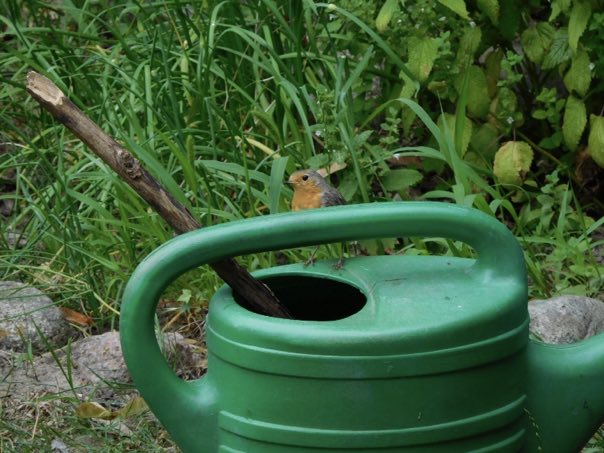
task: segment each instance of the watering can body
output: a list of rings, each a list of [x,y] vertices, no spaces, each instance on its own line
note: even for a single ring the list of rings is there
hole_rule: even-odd
[[[550,375],[559,350],[543,350],[528,343],[527,286],[522,252],[508,229],[490,217],[473,210],[447,204],[415,202],[346,206],[257,218],[201,230],[181,236],[160,247],[138,267],[125,290],[120,329],[125,360],[135,383],[154,412],[184,452],[294,452],[327,451],[358,452],[541,451],[570,452],[585,440],[584,425],[595,425],[602,418],[594,407],[604,403],[594,397],[604,373],[597,369],[583,381],[584,401],[576,400],[576,390],[561,406],[550,402],[573,383],[572,365]],[[207,322],[208,372],[202,379],[187,384],[174,375],[160,353],[153,328],[154,308],[164,288],[180,274],[201,264],[245,253],[335,241],[408,235],[457,239],[474,247],[477,259],[433,256],[390,256],[349,258],[342,270],[334,270],[330,261],[320,262],[313,266],[289,265],[264,270],[255,275],[267,283],[297,319],[293,320],[269,317],[246,310],[228,287],[221,288],[213,298]],[[578,435],[560,436],[558,424],[566,420],[563,414],[548,414],[561,410],[574,412]],[[531,402],[531,392],[546,402]]]

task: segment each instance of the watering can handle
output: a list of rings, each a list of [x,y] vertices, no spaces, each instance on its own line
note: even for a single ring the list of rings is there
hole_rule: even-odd
[[[141,262],[133,274],[124,292],[120,323],[121,340],[124,357],[135,383],[152,409],[169,405],[174,409],[170,411],[179,417],[197,410],[191,406],[196,402],[189,395],[190,386],[174,374],[161,354],[154,332],[154,320],[156,305],[164,289],[180,275],[193,268],[229,257],[257,252],[348,240],[405,236],[440,237],[463,241],[474,248],[478,257],[472,269],[476,278],[509,278],[513,281],[525,278],[524,256],[516,240],[509,230],[494,218],[476,210],[446,203],[426,202],[393,202],[342,206],[299,212],[257,217],[201,229],[178,236],[157,249]],[[279,322],[296,322],[280,318]]]

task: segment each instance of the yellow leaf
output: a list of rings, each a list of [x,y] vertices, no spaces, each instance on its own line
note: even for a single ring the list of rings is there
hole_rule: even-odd
[[[131,400],[123,407],[114,413],[114,415],[119,417],[126,418],[134,416],[144,412],[148,410],[148,406],[141,396],[137,396]]]
[[[521,141],[509,141],[500,147],[495,156],[494,165],[494,174],[502,184],[521,185],[525,175],[529,169],[533,159],[533,151],[528,143]]]
[[[116,417],[108,410],[98,403],[94,402],[84,402],[79,405],[76,409],[76,416],[83,418],[89,418],[112,419]]]

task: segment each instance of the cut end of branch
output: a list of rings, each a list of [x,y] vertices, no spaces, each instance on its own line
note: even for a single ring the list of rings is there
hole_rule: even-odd
[[[30,71],[27,75],[27,82],[26,89],[33,97],[42,102],[56,106],[62,104],[65,98],[64,94],[52,81],[40,74],[34,71]]]

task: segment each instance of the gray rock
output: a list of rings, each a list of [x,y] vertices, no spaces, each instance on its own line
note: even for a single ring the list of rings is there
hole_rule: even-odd
[[[530,331],[546,343],[560,344],[573,343],[598,334],[604,331],[604,302],[599,300],[581,296],[560,296],[545,300],[533,300],[528,305],[530,320]]]
[[[6,243],[9,249],[13,249],[22,248],[27,245],[27,240],[22,233],[8,231],[5,236]],[[2,209],[0,204],[0,213]]]
[[[29,398],[33,395],[44,393],[63,393],[83,399],[91,397],[96,401],[107,401],[113,405],[127,400],[129,396],[119,388],[124,384],[131,381],[122,356],[118,332],[108,332],[104,334],[88,337],[77,341],[59,350],[43,354],[30,361],[24,360],[15,355],[10,365],[5,365],[0,368],[0,398],[5,396]],[[168,333],[162,336],[164,352],[172,363],[176,363],[178,375],[197,377],[205,371],[206,363],[205,351],[191,344],[178,333]]]
[[[22,352],[27,351],[29,342],[34,352],[47,350],[44,338],[53,346],[60,347],[64,345],[72,331],[70,326],[63,316],[61,311],[53,304],[52,300],[36,288],[24,284],[20,282],[8,281],[0,281],[0,349],[9,349]]]

